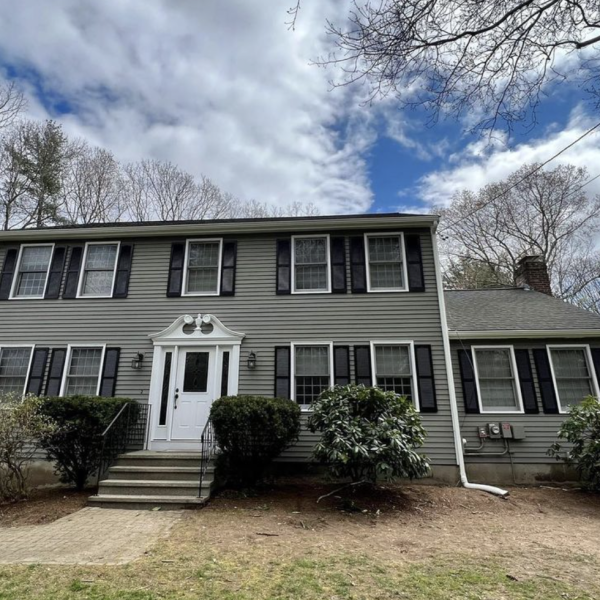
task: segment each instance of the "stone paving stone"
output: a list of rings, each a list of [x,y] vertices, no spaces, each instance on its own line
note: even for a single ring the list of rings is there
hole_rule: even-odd
[[[140,557],[160,539],[168,535],[172,527],[182,516],[181,511],[141,511],[88,507],[49,524],[10,528],[0,528],[0,564],[80,564],[84,565],[123,564]]]

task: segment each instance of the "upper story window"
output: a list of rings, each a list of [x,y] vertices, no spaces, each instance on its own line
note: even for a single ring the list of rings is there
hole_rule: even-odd
[[[80,297],[94,297],[99,298],[112,296],[117,263],[118,249],[119,251],[119,242],[105,243],[94,243],[86,243],[82,272],[80,281],[79,294]]]
[[[593,372],[589,346],[549,346],[548,348],[558,403],[561,412],[566,412],[570,406],[579,404],[586,396],[599,396],[598,385]]]
[[[222,246],[222,239],[214,239],[212,240],[188,240],[186,250],[184,285],[184,295],[218,295],[220,292],[220,281]]]
[[[332,344],[328,343],[320,344],[292,344],[293,369],[292,370],[294,377],[292,389],[293,398],[298,404],[309,405],[314,400],[325,390],[333,386]]]
[[[32,347],[2,347],[0,350],[0,394],[12,393],[19,394],[24,394],[31,361],[32,351]]]
[[[495,346],[493,347],[473,347],[474,368],[476,376],[481,413],[522,413],[523,409],[520,391],[516,376],[517,372],[513,346]]]
[[[53,249],[53,244],[37,244],[33,245],[25,245],[21,246],[16,276],[13,283],[12,298],[27,298],[31,299],[44,297],[51,261]]]
[[[413,388],[414,362],[412,343],[372,343],[372,360],[374,367],[373,371],[374,385],[386,391],[392,391],[412,401],[416,400]]]
[[[331,292],[330,271],[330,257],[329,236],[293,236],[292,241],[292,277],[294,293],[308,293]]]
[[[404,245],[404,237],[402,233],[392,234],[365,234],[367,278],[368,292],[408,291],[406,263]]]
[[[100,379],[102,362],[104,351],[104,347],[70,347],[62,387],[62,396],[81,395],[89,395],[93,396],[99,394]]]

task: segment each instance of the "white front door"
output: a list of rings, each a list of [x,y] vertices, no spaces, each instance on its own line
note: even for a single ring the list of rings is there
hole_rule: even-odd
[[[215,347],[191,347],[179,349],[176,369],[171,422],[171,440],[190,440],[199,441],[200,437],[208,419],[211,405],[215,397],[215,375],[217,351]]]

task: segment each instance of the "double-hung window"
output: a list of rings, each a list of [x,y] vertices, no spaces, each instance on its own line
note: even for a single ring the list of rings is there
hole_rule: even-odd
[[[310,344],[292,344],[292,356],[293,366],[292,370],[294,378],[292,388],[293,398],[298,404],[309,405],[325,390],[333,386],[332,343],[312,343]]]
[[[548,346],[551,366],[557,398],[561,412],[566,412],[570,406],[579,404],[586,396],[599,396],[598,385],[593,370],[590,351],[588,346],[575,346]]]
[[[412,342],[402,343],[372,342],[371,347],[373,370],[373,384],[383,390],[392,392],[406,397],[418,406],[414,376],[415,371],[414,348]]]
[[[210,240],[188,240],[186,248],[184,285],[184,295],[218,295],[220,291],[220,279],[222,248],[222,239],[212,239]]]
[[[32,299],[44,297],[50,266],[53,249],[53,244],[36,244],[32,245],[22,245],[20,251],[16,276],[14,280],[11,298],[21,298]]]
[[[112,296],[118,256],[119,246],[119,242],[103,243],[94,243],[86,244],[81,278],[80,282],[79,293],[79,297],[93,297],[100,298]]]
[[[89,347],[83,346],[79,347],[69,347],[66,367],[64,372],[61,396],[84,395],[89,395],[93,396],[99,394],[100,379],[104,353],[104,346],[99,346]]]
[[[493,347],[473,347],[473,358],[481,413],[523,413],[523,407],[519,385],[517,381],[517,370],[513,346],[495,346]]]
[[[5,346],[0,348],[0,394],[14,393],[24,395],[32,356],[32,346],[19,347]]]
[[[329,236],[293,236],[292,241],[292,277],[294,293],[314,293],[331,291],[330,270],[330,251]]]
[[[402,233],[393,234],[366,234],[365,238],[368,292],[376,292],[407,291],[407,274],[404,245],[404,237]]]

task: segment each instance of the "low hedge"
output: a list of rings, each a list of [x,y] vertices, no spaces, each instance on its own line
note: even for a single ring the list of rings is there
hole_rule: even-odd
[[[40,442],[49,459],[55,462],[55,470],[61,482],[74,485],[78,489],[83,489],[91,475],[97,471],[101,458],[102,442],[101,435],[124,405],[132,400],[125,398],[111,398],[88,396],[71,396],[67,397],[47,397],[41,399],[40,412],[54,423],[55,427],[41,438]]]
[[[220,460],[224,464],[230,484],[252,485],[261,480],[269,464],[284,450],[297,440],[300,430],[300,409],[298,405],[286,399],[239,395],[220,398],[213,403],[210,413],[217,443],[221,451]]]

